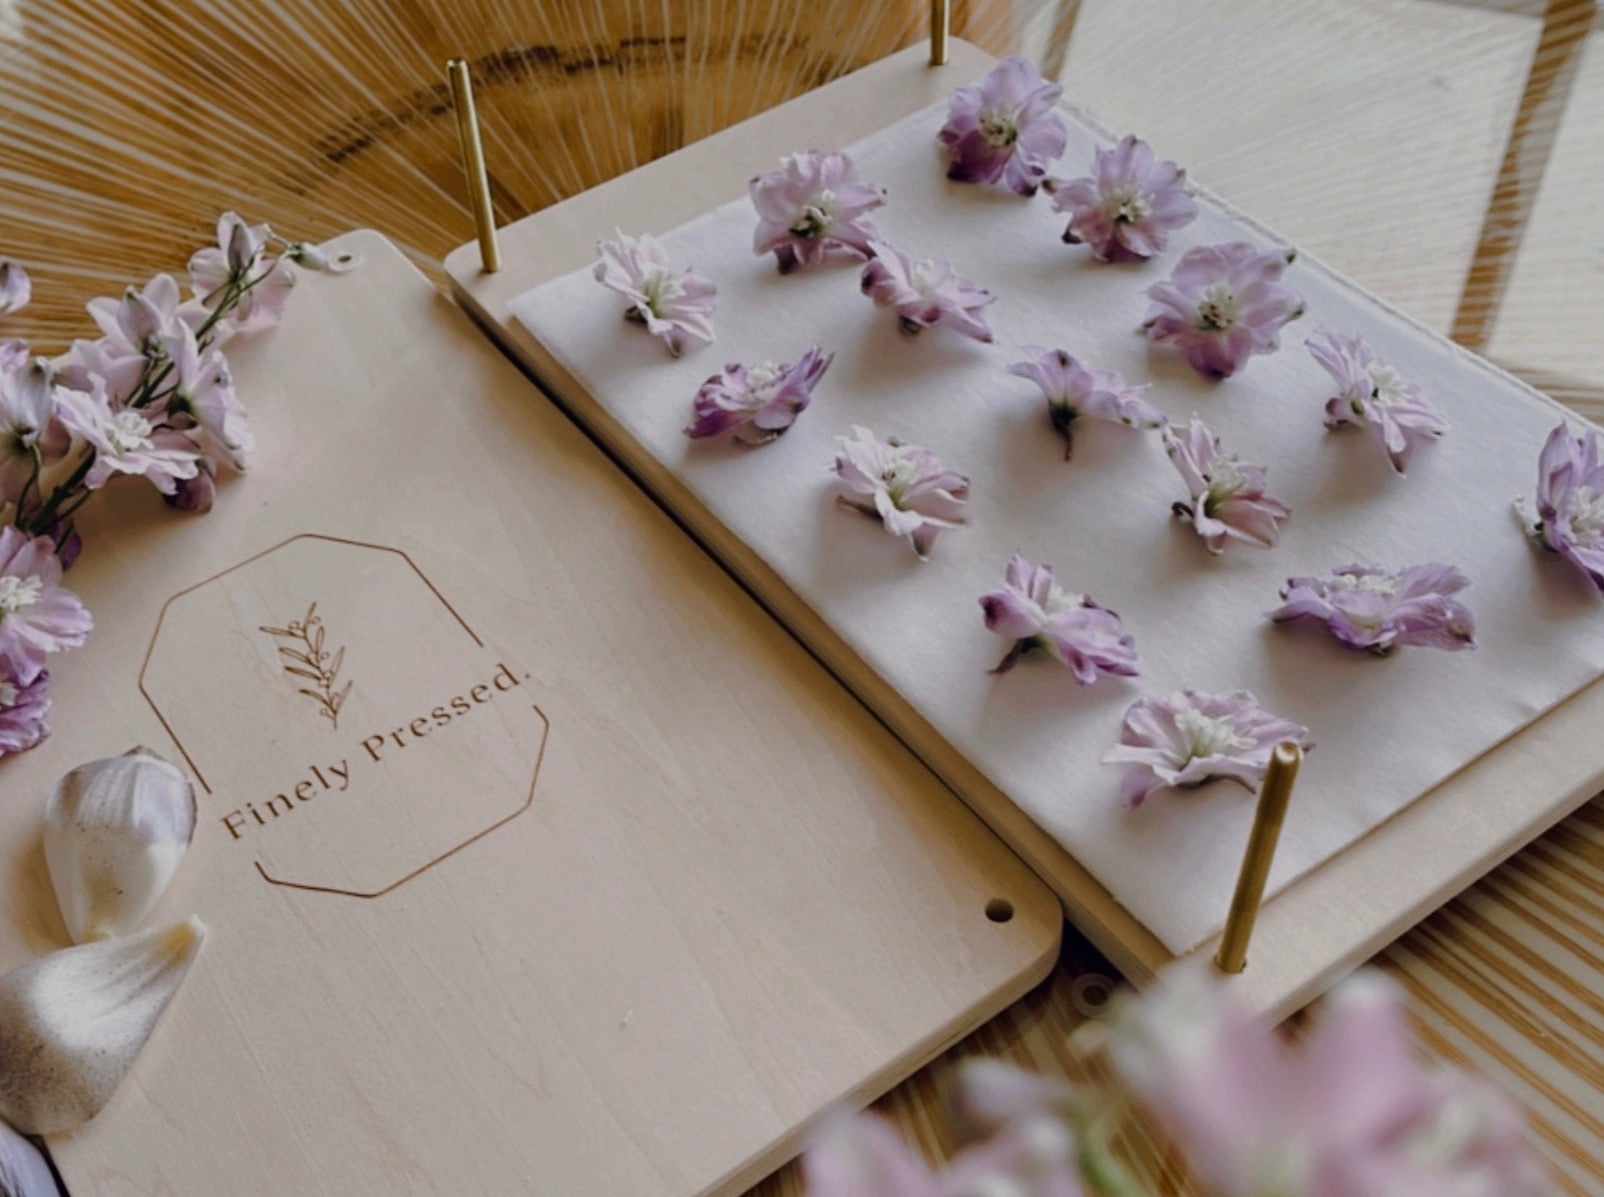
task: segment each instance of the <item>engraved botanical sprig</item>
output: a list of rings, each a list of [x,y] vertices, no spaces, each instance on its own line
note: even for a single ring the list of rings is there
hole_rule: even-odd
[[[332,651],[325,650],[326,630],[313,601],[302,620],[292,621],[285,627],[259,626],[260,631],[281,642],[276,646],[284,672],[310,682],[311,686],[300,686],[298,692],[316,701],[322,715],[330,720],[332,728],[338,728],[338,715],[353,684],[348,680],[340,689],[335,688],[345,653],[344,646]]]

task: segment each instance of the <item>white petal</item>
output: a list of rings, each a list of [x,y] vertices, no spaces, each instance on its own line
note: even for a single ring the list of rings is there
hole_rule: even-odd
[[[26,1134],[51,1134],[71,1129],[98,1114],[129,1071],[197,954],[205,929],[197,918],[134,935],[63,949],[38,958],[0,977],[0,1115]]]
[[[4,1123],[0,1121],[0,1193],[7,1197],[59,1197],[59,1191],[48,1165],[37,1148],[28,1140]]]
[[[43,841],[47,865],[70,937],[80,943],[134,931],[162,895],[193,835],[197,816],[193,789],[181,770],[143,747],[125,754],[84,764],[63,776],[46,805]]]

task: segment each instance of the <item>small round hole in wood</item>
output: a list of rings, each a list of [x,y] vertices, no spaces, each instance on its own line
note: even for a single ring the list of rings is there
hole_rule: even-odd
[[[986,917],[994,923],[1005,923],[1011,921],[1014,915],[1014,906],[1009,900],[1001,898],[994,898],[987,903],[985,910]]]

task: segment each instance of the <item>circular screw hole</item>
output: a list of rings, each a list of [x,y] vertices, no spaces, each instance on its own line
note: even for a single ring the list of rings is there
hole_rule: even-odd
[[[1014,908],[1012,903],[1006,899],[994,898],[988,902],[985,908],[986,917],[994,923],[1007,923],[1014,917]]]
[[[1110,978],[1098,972],[1089,972],[1074,978],[1069,991],[1069,1000],[1073,1009],[1086,1018],[1101,1018],[1107,1014],[1110,1002],[1116,991],[1116,983]]]

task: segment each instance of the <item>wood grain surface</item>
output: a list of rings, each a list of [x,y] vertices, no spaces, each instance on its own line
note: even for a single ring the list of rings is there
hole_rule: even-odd
[[[40,282],[37,306],[0,330],[58,344],[87,330],[80,301],[181,261],[223,206],[312,238],[364,223],[385,230],[426,267],[469,235],[442,70],[444,57],[465,53],[475,65],[500,217],[512,219],[847,71],[920,36],[925,5],[830,0],[810,8],[759,0],[722,6],[641,0],[573,0],[536,6],[462,0],[405,0],[401,3],[228,0],[201,10],[175,0],[17,0],[0,3],[0,248],[23,258]],[[1505,193],[1536,198],[1527,236],[1495,247],[1514,273],[1494,317],[1491,348],[1552,393],[1598,418],[1604,410],[1588,302],[1604,223],[1600,204],[1604,108],[1584,102],[1598,57],[1594,32],[1568,103],[1530,92],[1554,61],[1577,63],[1574,35],[1547,31],[1554,16],[1597,28],[1593,3],[1504,0],[1452,6],[1428,0],[1379,0],[1361,5],[1300,0],[1280,7],[1268,45],[1251,26],[1232,45],[1248,64],[1227,92],[1267,112],[1299,96],[1311,57],[1330,57],[1343,38],[1408,27],[1424,38],[1379,38],[1356,73],[1392,73],[1440,91],[1507,77],[1521,47],[1484,36],[1497,29],[1548,54],[1531,62],[1518,110],[1540,138],[1563,126],[1543,173],[1517,154]],[[1378,958],[1413,994],[1429,1051],[1485,1069],[1526,1103],[1566,1194],[1589,1197],[1604,1185],[1604,1034],[1604,812],[1596,802],[1567,820]],[[1070,944],[1052,981],[951,1052],[1006,1054],[1054,1073],[1072,1069],[1063,1036],[1082,1021],[1108,967],[1083,944]],[[1073,50],[1080,3],[957,4],[958,31],[996,53],[1017,46],[1060,62]],[[1396,195],[1375,219],[1435,208],[1438,180],[1386,156],[1387,128],[1362,143],[1323,141],[1321,113],[1305,108],[1312,151],[1344,159],[1355,197]],[[935,1098],[946,1062],[901,1087],[882,1106],[928,1151],[945,1146]],[[1146,49],[1148,35],[1173,40],[1174,9],[1143,0],[1088,20],[1131,19],[1141,41],[1114,47],[1141,56],[1162,95],[1169,75]],[[1410,268],[1408,246],[1377,287],[1407,308],[1411,284],[1440,296],[1441,262]],[[1175,152],[1187,158],[1187,136],[1207,136],[1221,96],[1168,93],[1193,126],[1176,128]],[[1319,192],[1283,223],[1305,219],[1341,230],[1347,206]],[[1235,200],[1254,209],[1258,183],[1283,184],[1244,152]],[[1228,21],[1230,0],[1208,0],[1189,11]],[[765,1195],[799,1191],[790,1170],[760,1188]],[[1338,33],[1303,42],[1297,32],[1335,23]],[[1069,78],[1070,91],[1096,109],[1100,96]],[[1486,22],[1466,9],[1513,15],[1525,23]],[[1433,51],[1438,27],[1464,31]],[[1341,240],[1326,256],[1348,268]],[[1493,145],[1508,130],[1478,130]]]

